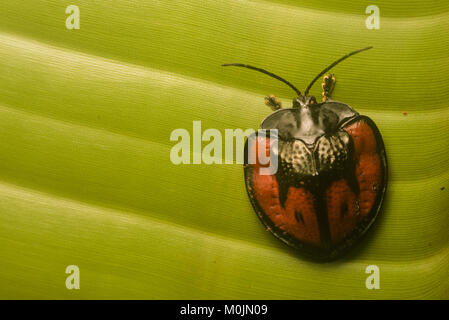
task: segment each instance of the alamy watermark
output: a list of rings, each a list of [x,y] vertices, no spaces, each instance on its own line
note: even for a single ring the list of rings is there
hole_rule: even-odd
[[[376,265],[368,265],[365,270],[365,273],[370,275],[366,278],[365,284],[366,288],[370,290],[375,289],[380,289],[380,270],[378,266]]]
[[[79,290],[80,288],[80,270],[78,266],[76,265],[70,265],[66,267],[65,273],[70,275],[66,278],[65,284],[67,289],[70,290],[74,289]]]
[[[271,175],[276,173],[278,168],[278,129],[265,130],[261,129],[256,132],[254,129],[224,129],[224,139],[221,131],[209,128],[202,132],[201,121],[193,121],[192,135],[188,130],[180,128],[172,131],[170,137],[170,141],[178,141],[170,150],[170,159],[172,163],[177,165],[184,164],[242,164],[246,163],[251,164],[259,164],[260,175]],[[247,150],[245,159],[245,139],[247,139]],[[208,142],[204,147],[202,142]]]
[[[367,5],[365,12],[366,14],[370,14],[365,21],[366,28],[371,30],[375,29],[376,30],[380,29],[380,10],[378,6],[376,5],[369,5],[368,7]]]
[[[66,28],[70,30],[76,29],[80,29],[80,10],[78,6],[74,5],[70,5],[66,7],[65,13],[70,15],[66,18]]]

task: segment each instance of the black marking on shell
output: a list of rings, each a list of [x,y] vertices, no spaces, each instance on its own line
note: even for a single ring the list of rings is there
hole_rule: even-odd
[[[295,218],[297,222],[300,222],[304,224],[305,225],[304,217],[303,216],[301,212],[302,211],[297,211],[299,210],[295,211]]]

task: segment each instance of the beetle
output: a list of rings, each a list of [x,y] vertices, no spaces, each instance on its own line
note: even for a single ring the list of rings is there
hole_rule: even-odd
[[[248,195],[254,209],[261,221],[278,239],[312,259],[329,261],[341,256],[357,243],[370,227],[378,215],[383,203],[387,185],[387,160],[383,139],[375,123],[369,117],[361,115],[348,105],[332,99],[331,95],[336,81],[334,75],[328,72],[334,66],[353,55],[372,48],[367,47],[352,52],[335,61],[316,76],[308,86],[303,94],[288,81],[266,70],[248,65],[237,63],[226,64],[222,66],[234,66],[247,68],[264,73],[283,82],[292,88],[297,95],[291,108],[282,109],[280,100],[273,95],[265,96],[265,103],[274,110],[260,125],[260,129],[277,129],[277,135],[272,137],[255,133],[256,144],[249,145],[247,139],[245,147],[244,177]],[[273,140],[277,138],[277,147],[274,151],[278,159],[279,167],[275,173],[266,175],[260,174],[261,163],[248,161],[248,155],[256,153],[257,145],[271,149]],[[323,75],[322,100],[319,104],[314,96],[308,94],[313,84]]]

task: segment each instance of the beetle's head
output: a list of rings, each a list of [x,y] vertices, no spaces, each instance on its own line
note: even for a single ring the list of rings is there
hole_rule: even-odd
[[[293,100],[293,108],[303,109],[308,109],[309,107],[317,104],[316,99],[314,96],[304,96],[300,95]]]

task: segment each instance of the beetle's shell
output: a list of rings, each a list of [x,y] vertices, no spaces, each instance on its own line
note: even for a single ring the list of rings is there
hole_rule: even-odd
[[[320,107],[338,111],[334,112],[339,116],[337,132],[348,136],[350,140],[349,166],[345,166],[345,171],[337,174],[332,171],[318,171],[316,176],[294,175],[296,181],[285,181],[292,175],[261,175],[259,170],[262,165],[245,163],[244,169],[247,192],[257,214],[266,228],[282,241],[312,258],[323,260],[334,259],[352,247],[371,225],[380,211],[387,185],[387,162],[383,140],[375,123],[368,117],[359,115],[345,104],[333,101]],[[266,129],[276,128],[280,117],[275,112],[262,123],[261,128]],[[286,133],[279,132],[279,143],[295,143],[298,139],[290,136],[286,140]],[[270,138],[258,136],[255,141],[270,148]],[[256,144],[252,145],[248,151],[248,140],[244,151],[246,155],[256,153]],[[277,112],[293,112],[292,109],[283,109]],[[299,165],[297,173],[303,172]],[[303,166],[306,173],[307,162]]]

